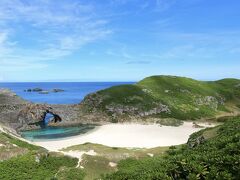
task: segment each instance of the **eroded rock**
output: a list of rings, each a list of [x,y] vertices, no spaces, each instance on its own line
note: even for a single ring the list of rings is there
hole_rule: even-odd
[[[187,144],[189,148],[193,148],[198,146],[204,142],[205,140],[204,136],[202,135],[199,136],[195,138],[189,138],[188,142],[187,143]]]
[[[34,128],[34,126],[41,126],[44,122],[47,112],[48,113],[52,114],[54,118],[53,117],[52,122],[56,123],[62,121],[61,117],[55,112],[51,106],[44,104],[29,104],[23,109],[19,112],[18,119],[24,129],[31,127],[32,128]]]

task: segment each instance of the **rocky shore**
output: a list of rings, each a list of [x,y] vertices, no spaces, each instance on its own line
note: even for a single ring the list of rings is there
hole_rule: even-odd
[[[10,127],[18,131],[21,130],[27,130],[40,128],[47,113],[53,114],[54,117],[50,123],[50,125],[59,126],[65,126],[69,125],[82,123],[79,114],[79,109],[78,105],[59,105],[37,104],[33,103],[25,100],[18,96],[9,89],[0,89],[0,123],[8,127]]]

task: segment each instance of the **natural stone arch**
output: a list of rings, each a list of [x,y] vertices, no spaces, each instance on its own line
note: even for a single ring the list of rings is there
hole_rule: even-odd
[[[23,109],[19,112],[18,119],[22,126],[20,129],[33,129],[39,127],[39,126],[42,127],[44,123],[44,120],[46,116],[48,113],[53,115],[53,118],[50,123],[57,123],[62,121],[62,118],[57,114],[59,113],[55,112],[51,106],[44,104],[29,104]]]
[[[44,116],[43,120],[42,120],[45,126],[46,126],[53,123],[61,122],[62,121],[61,117],[57,114],[56,114],[51,111],[46,111],[44,115]]]

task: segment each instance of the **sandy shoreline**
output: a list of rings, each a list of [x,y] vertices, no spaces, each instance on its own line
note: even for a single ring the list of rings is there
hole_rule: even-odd
[[[189,135],[193,133],[202,129],[203,128],[194,128],[192,122],[186,122],[181,126],[177,127],[167,126],[161,126],[158,124],[145,125],[141,124],[108,124],[100,126],[93,130],[87,133],[62,139],[54,140],[38,141],[32,142],[35,144],[43,147],[51,151],[57,151],[63,148],[75,145],[87,143],[87,142],[100,144],[112,147],[145,148],[150,148],[162,146],[166,146],[177,145],[182,144],[187,142]],[[205,124],[205,128],[210,125]]]

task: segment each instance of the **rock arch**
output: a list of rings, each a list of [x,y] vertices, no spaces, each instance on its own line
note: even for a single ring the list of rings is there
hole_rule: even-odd
[[[57,114],[59,113],[55,112],[51,106],[44,104],[29,104],[23,109],[19,112],[18,119],[21,125],[20,129],[33,129],[38,128],[44,124],[44,120],[46,116],[48,113],[53,115],[53,117],[50,122],[51,123],[57,123],[62,121],[62,118]]]

